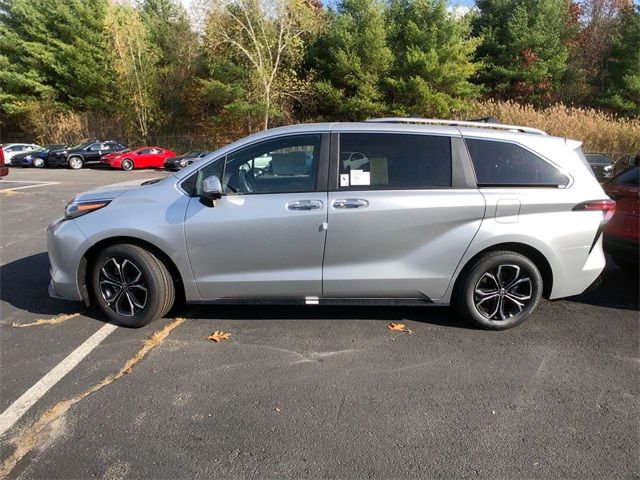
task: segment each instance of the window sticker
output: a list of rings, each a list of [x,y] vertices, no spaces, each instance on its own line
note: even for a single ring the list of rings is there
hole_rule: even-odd
[[[366,172],[362,170],[350,170],[350,182],[352,186],[370,185],[370,172]]]
[[[386,157],[378,157],[376,158],[370,158],[371,180],[373,185],[389,185],[388,170],[388,163]]]
[[[340,174],[340,186],[343,187],[347,187],[350,185],[349,178],[349,174]]]

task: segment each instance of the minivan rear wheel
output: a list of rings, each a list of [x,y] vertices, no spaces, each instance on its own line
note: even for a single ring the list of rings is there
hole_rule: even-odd
[[[540,272],[532,261],[519,253],[507,251],[487,252],[481,256],[467,269],[460,281],[456,292],[455,305],[463,316],[474,324],[486,329],[499,330],[513,327],[525,321],[536,309],[542,296],[543,284]]]
[[[129,244],[120,244],[110,246],[99,252],[92,263],[91,273],[91,283],[93,299],[98,308],[114,323],[129,327],[141,327],[166,314],[174,303],[175,291],[172,279],[164,264],[148,251],[138,246]]]

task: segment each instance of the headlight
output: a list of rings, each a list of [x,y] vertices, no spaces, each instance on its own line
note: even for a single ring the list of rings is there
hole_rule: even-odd
[[[65,208],[65,214],[64,218],[67,220],[72,219],[102,208],[108,205],[111,201],[104,201],[82,202],[71,201]]]

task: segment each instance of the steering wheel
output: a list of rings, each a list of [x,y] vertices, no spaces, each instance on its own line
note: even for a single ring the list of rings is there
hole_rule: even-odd
[[[239,173],[239,180],[241,185],[246,193],[250,193],[254,191],[254,189],[251,181],[249,178],[248,172],[244,170],[240,170]]]

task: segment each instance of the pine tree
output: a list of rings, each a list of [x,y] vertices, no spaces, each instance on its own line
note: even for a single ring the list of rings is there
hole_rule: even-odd
[[[475,33],[482,36],[483,40],[477,51],[477,58],[485,64],[478,78],[495,96],[539,104],[543,104],[554,100],[554,95],[559,89],[567,67],[568,51],[566,44],[567,28],[565,21],[570,3],[565,0],[477,0],[479,12],[474,25]]]
[[[617,31],[612,39],[612,46],[609,53],[607,65],[608,74],[605,80],[607,87],[605,94],[605,105],[627,116],[640,116],[640,6],[628,6],[622,13]]]
[[[309,52],[308,61],[310,67],[318,72],[319,78],[314,87],[317,103],[318,113],[323,117],[334,119],[357,120],[381,114],[388,109],[384,101],[382,83],[389,71],[392,63],[392,53],[387,45],[383,3],[379,0],[343,0],[329,16],[329,24],[324,34]]]
[[[107,0],[1,0],[0,5],[0,109],[9,114],[25,114],[31,102],[47,102],[58,108],[70,107],[76,109],[108,110],[109,89],[114,79],[107,64],[103,36],[103,31]]]
[[[158,61],[156,66],[159,81],[164,87],[158,91],[157,105],[164,116],[163,122],[175,129],[181,126],[189,127],[189,96],[194,87],[196,75],[200,60],[201,48],[197,35],[193,31],[186,11],[178,0],[142,0],[139,9],[141,18],[149,33],[149,41],[159,53]]]
[[[479,93],[479,87],[471,83],[469,79],[476,73],[478,66],[472,59],[480,40],[470,38],[470,26],[468,18],[459,18],[449,11],[446,0],[392,0],[387,11],[387,18],[389,45],[394,55],[393,67],[386,82],[386,88],[389,101],[394,112],[401,115],[416,114],[423,116],[449,116],[454,112],[463,109],[465,102],[476,97]]]

